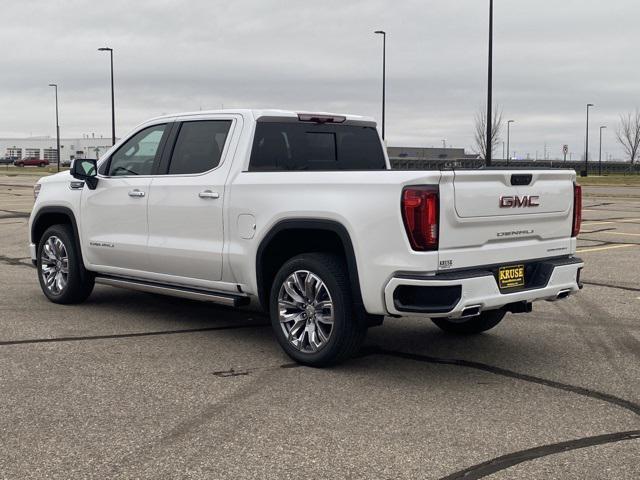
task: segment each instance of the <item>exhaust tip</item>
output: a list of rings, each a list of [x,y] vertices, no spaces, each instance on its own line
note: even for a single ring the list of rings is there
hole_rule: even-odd
[[[563,290],[557,294],[556,299],[558,300],[567,298],[570,295],[571,291],[569,290]]]
[[[473,306],[465,308],[462,312],[461,317],[462,318],[464,318],[478,316],[480,315],[481,307],[482,306]]]

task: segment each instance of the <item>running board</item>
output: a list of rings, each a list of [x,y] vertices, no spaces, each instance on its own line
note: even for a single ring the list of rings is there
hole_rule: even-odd
[[[249,304],[249,298],[246,296],[230,294],[190,288],[186,287],[161,284],[157,283],[118,277],[108,276],[96,276],[95,282],[99,284],[151,293],[161,294],[171,296],[214,303],[229,306],[236,307]]]

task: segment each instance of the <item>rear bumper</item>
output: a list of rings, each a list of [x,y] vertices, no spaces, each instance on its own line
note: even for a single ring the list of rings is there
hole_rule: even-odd
[[[510,304],[543,300],[555,300],[566,297],[580,289],[580,271],[584,265],[581,259],[574,257],[536,261],[536,275],[531,284],[523,289],[507,293],[499,289],[494,269],[490,267],[458,272],[450,272],[428,276],[408,275],[397,275],[390,280],[384,290],[385,303],[388,313],[395,316],[427,316],[432,318],[445,317],[457,318],[466,315],[465,311],[477,311],[498,309]]]

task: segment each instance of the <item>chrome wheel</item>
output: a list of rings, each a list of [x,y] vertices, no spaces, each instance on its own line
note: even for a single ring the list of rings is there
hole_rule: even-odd
[[[56,236],[50,236],[43,246],[41,253],[41,273],[44,284],[49,292],[55,295],[59,295],[63,292],[67,285],[69,268],[68,259],[68,255],[66,247],[60,238]]]
[[[289,343],[298,350],[305,353],[314,353],[325,347],[329,340],[333,331],[334,317],[334,305],[330,294],[324,282],[315,274],[306,270],[298,270],[289,275],[280,287],[278,298],[278,308],[280,325]]]

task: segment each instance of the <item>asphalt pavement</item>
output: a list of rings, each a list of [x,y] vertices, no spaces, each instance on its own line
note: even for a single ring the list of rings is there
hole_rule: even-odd
[[[640,193],[638,188],[598,187],[596,193],[586,190],[583,230],[579,240],[579,255],[586,260],[583,291],[565,301],[535,303],[533,314],[508,316],[496,329],[476,337],[460,338],[441,333],[430,321],[421,319],[387,319],[382,327],[371,329],[361,356],[337,368],[317,369],[297,366],[278,348],[265,316],[200,303],[99,286],[84,305],[56,306],[43,297],[27,252],[27,220],[33,201],[30,178],[0,177],[0,479],[140,478],[221,479],[265,478],[586,479],[640,479]]]

